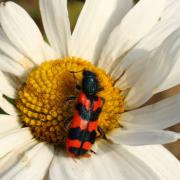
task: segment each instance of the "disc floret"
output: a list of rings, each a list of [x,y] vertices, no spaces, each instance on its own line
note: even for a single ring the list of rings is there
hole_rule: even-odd
[[[119,126],[119,116],[124,110],[124,99],[119,89],[113,86],[114,82],[112,78],[106,74],[103,70],[94,66],[90,63],[79,58],[64,58],[66,59],[48,61],[44,63],[32,71],[29,75],[23,87],[19,90],[18,97],[16,104],[20,114],[20,120],[23,125],[30,128],[32,133],[34,137],[42,141],[45,141],[59,145],[65,144],[68,129],[65,122],[68,118],[72,117],[75,109],[76,100],[68,101],[68,97],[73,96],[78,96],[80,89],[79,91],[76,87],[77,84],[81,84],[83,76],[82,72],[84,69],[92,71],[96,74],[100,85],[104,90],[97,94],[105,99],[105,103],[104,105],[98,121],[98,125],[102,128],[105,133]],[[76,72],[78,73],[71,73]]]

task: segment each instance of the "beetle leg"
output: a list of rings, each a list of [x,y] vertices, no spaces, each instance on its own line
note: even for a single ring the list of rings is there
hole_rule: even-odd
[[[100,92],[104,90],[104,88],[102,87],[98,87],[97,93],[98,92]]]
[[[97,129],[100,134],[100,136],[96,138],[102,138],[108,142],[108,143],[113,144],[113,141],[110,139],[106,137],[105,133],[101,127],[99,125]]]
[[[64,124],[66,130],[68,130],[70,127],[73,117],[73,116],[68,117],[70,118],[65,119]]]
[[[105,103],[105,99],[102,97],[101,96],[102,102],[102,107],[103,107]]]
[[[101,138],[106,139],[105,133],[104,133],[103,129],[99,126],[98,125],[97,129],[100,135],[100,137],[103,137]]]
[[[96,155],[96,152],[91,149],[90,148],[90,152]]]
[[[82,72],[82,70],[80,71],[75,72],[73,71],[68,71],[73,74],[73,77],[76,82],[77,82],[77,77],[76,79],[75,73]],[[82,90],[82,89],[81,85],[77,84],[76,85],[76,89],[78,90]]]
[[[76,85],[76,89],[78,90],[82,90],[82,89],[81,85],[77,84]]]
[[[71,101],[76,100],[77,97],[75,96],[70,96],[68,97],[67,97],[66,101]]]

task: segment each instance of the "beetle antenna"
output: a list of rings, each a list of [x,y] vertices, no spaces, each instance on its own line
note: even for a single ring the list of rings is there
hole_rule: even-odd
[[[77,73],[83,72],[83,70],[79,70],[81,71],[69,71],[69,72],[74,74]]]

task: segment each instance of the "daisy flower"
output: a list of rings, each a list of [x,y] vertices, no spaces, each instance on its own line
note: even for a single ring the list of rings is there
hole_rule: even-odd
[[[180,64],[180,1],[174,0],[142,0],[134,6],[132,0],[87,0],[72,34],[70,30],[66,0],[40,0],[40,9],[44,27],[49,43],[44,40],[37,26],[26,12],[19,6],[12,2],[0,3],[0,10],[0,107],[6,114],[0,115],[0,180],[43,179],[45,176],[52,180],[63,179],[61,180],[79,179],[94,180],[98,179],[111,180],[130,180],[134,179],[141,180],[180,180],[180,162],[161,145],[178,140],[180,137],[179,133],[169,131],[165,129],[180,122],[180,93],[151,105],[143,106],[153,95],[179,84],[180,76],[179,68]],[[82,69],[90,70],[95,73],[103,90],[97,94],[104,98],[105,102],[98,120],[98,124],[111,142],[101,139],[96,141],[90,158],[74,159],[68,156],[65,150],[68,130],[64,122],[73,115],[76,101],[68,102],[67,98],[73,95],[78,97],[79,91],[75,86],[82,81]]]

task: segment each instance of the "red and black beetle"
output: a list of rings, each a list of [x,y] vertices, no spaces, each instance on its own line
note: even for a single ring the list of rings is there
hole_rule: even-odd
[[[86,156],[88,151],[90,150],[95,141],[96,137],[96,131],[98,127],[98,118],[101,112],[103,104],[104,104],[104,99],[98,96],[97,97],[97,93],[103,89],[100,87],[95,73],[91,71],[83,70],[82,90],[79,95],[77,102],[75,111],[72,120],[66,143],[66,149],[69,156],[74,157]]]

